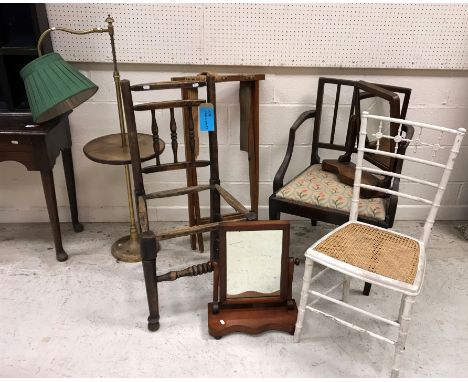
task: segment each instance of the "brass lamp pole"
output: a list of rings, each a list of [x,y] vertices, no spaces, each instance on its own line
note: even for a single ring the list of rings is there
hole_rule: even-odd
[[[109,14],[105,21],[107,24],[107,28],[95,28],[88,30],[81,31],[60,27],[53,27],[48,29],[42,33],[38,41],[37,48],[39,56],[43,55],[41,48],[44,38],[53,31],[61,31],[77,35],[82,35],[94,33],[109,33],[112,51],[113,69],[113,75],[115,86],[118,110],[120,129],[120,134],[113,134],[99,137],[87,143],[83,149],[85,155],[90,159],[99,163],[118,165],[124,165],[127,190],[128,204],[130,219],[130,235],[121,238],[112,245],[111,252],[114,257],[118,260],[126,262],[136,262],[141,260],[139,253],[139,238],[135,218],[129,165],[131,161],[128,147],[123,110],[120,83],[120,74],[118,70],[116,55],[114,36],[113,17],[112,19]],[[147,134],[138,134],[142,160],[147,160],[155,157],[152,136]]]

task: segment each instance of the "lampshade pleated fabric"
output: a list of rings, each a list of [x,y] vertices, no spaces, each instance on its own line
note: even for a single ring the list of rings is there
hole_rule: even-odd
[[[21,70],[20,74],[23,79],[32,115],[34,121],[40,123],[54,118],[73,109],[94,95],[99,87],[91,81],[63,59],[58,53],[50,53],[37,58],[28,64]]]

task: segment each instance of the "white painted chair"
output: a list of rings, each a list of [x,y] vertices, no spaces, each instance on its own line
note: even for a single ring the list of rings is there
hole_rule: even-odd
[[[399,119],[370,115],[364,111],[361,125],[351,211],[349,221],[331,232],[310,247],[306,252],[305,269],[300,303],[294,338],[297,343],[300,339],[306,310],[320,314],[357,331],[364,332],[375,338],[396,346],[391,376],[396,378],[399,373],[401,356],[404,350],[413,303],[420,291],[424,276],[426,256],[425,251],[437,212],[466,129],[454,130],[442,127]],[[375,190],[422,202],[431,206],[426,219],[422,236],[419,240],[390,230],[363,223],[357,221],[360,188]],[[351,277],[401,293],[402,299],[397,320],[388,319],[354,306],[348,303],[350,281]],[[373,153],[414,162],[443,169],[440,182],[436,183],[410,176],[386,172],[375,168],[363,167],[363,153]],[[314,307],[321,298],[399,328],[396,341],[365,329]],[[421,197],[362,184],[361,175],[363,170],[377,174],[392,176],[436,188],[433,201]],[[309,285],[331,269],[344,275],[343,281],[322,293],[311,289]],[[365,139],[367,132],[368,120],[377,120],[379,124],[378,131],[372,134],[377,140],[376,149],[365,148]],[[420,146],[432,149],[432,160],[421,159],[409,154],[416,151]],[[379,150],[380,139],[393,139],[396,143],[394,153]],[[401,135],[401,124],[414,126],[415,130],[414,139],[409,140]],[[394,137],[385,132],[383,122],[399,124],[398,132]],[[450,150],[446,163],[436,162],[438,151],[445,149]],[[410,142],[410,146],[405,155],[396,154],[399,142]],[[326,268],[311,279],[314,262],[322,264]],[[343,285],[342,300],[330,297],[330,293]],[[450,137],[451,148],[441,144],[443,134]],[[425,132],[437,137],[432,143],[422,137]],[[309,294],[316,297],[308,306],[307,302]]]

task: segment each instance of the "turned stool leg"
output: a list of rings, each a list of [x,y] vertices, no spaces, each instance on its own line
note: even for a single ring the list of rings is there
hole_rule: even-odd
[[[159,319],[159,313],[158,290],[156,268],[157,248],[156,239],[154,233],[150,231],[141,233],[140,238],[140,250],[142,261],[149,310],[148,325],[148,330],[152,331],[156,331],[160,328]]]

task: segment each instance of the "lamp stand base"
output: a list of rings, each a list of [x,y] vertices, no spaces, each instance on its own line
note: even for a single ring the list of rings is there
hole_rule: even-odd
[[[139,239],[138,235],[128,235],[119,239],[112,245],[111,250],[112,256],[119,261],[131,263],[137,262],[141,262],[140,250],[140,246]]]

